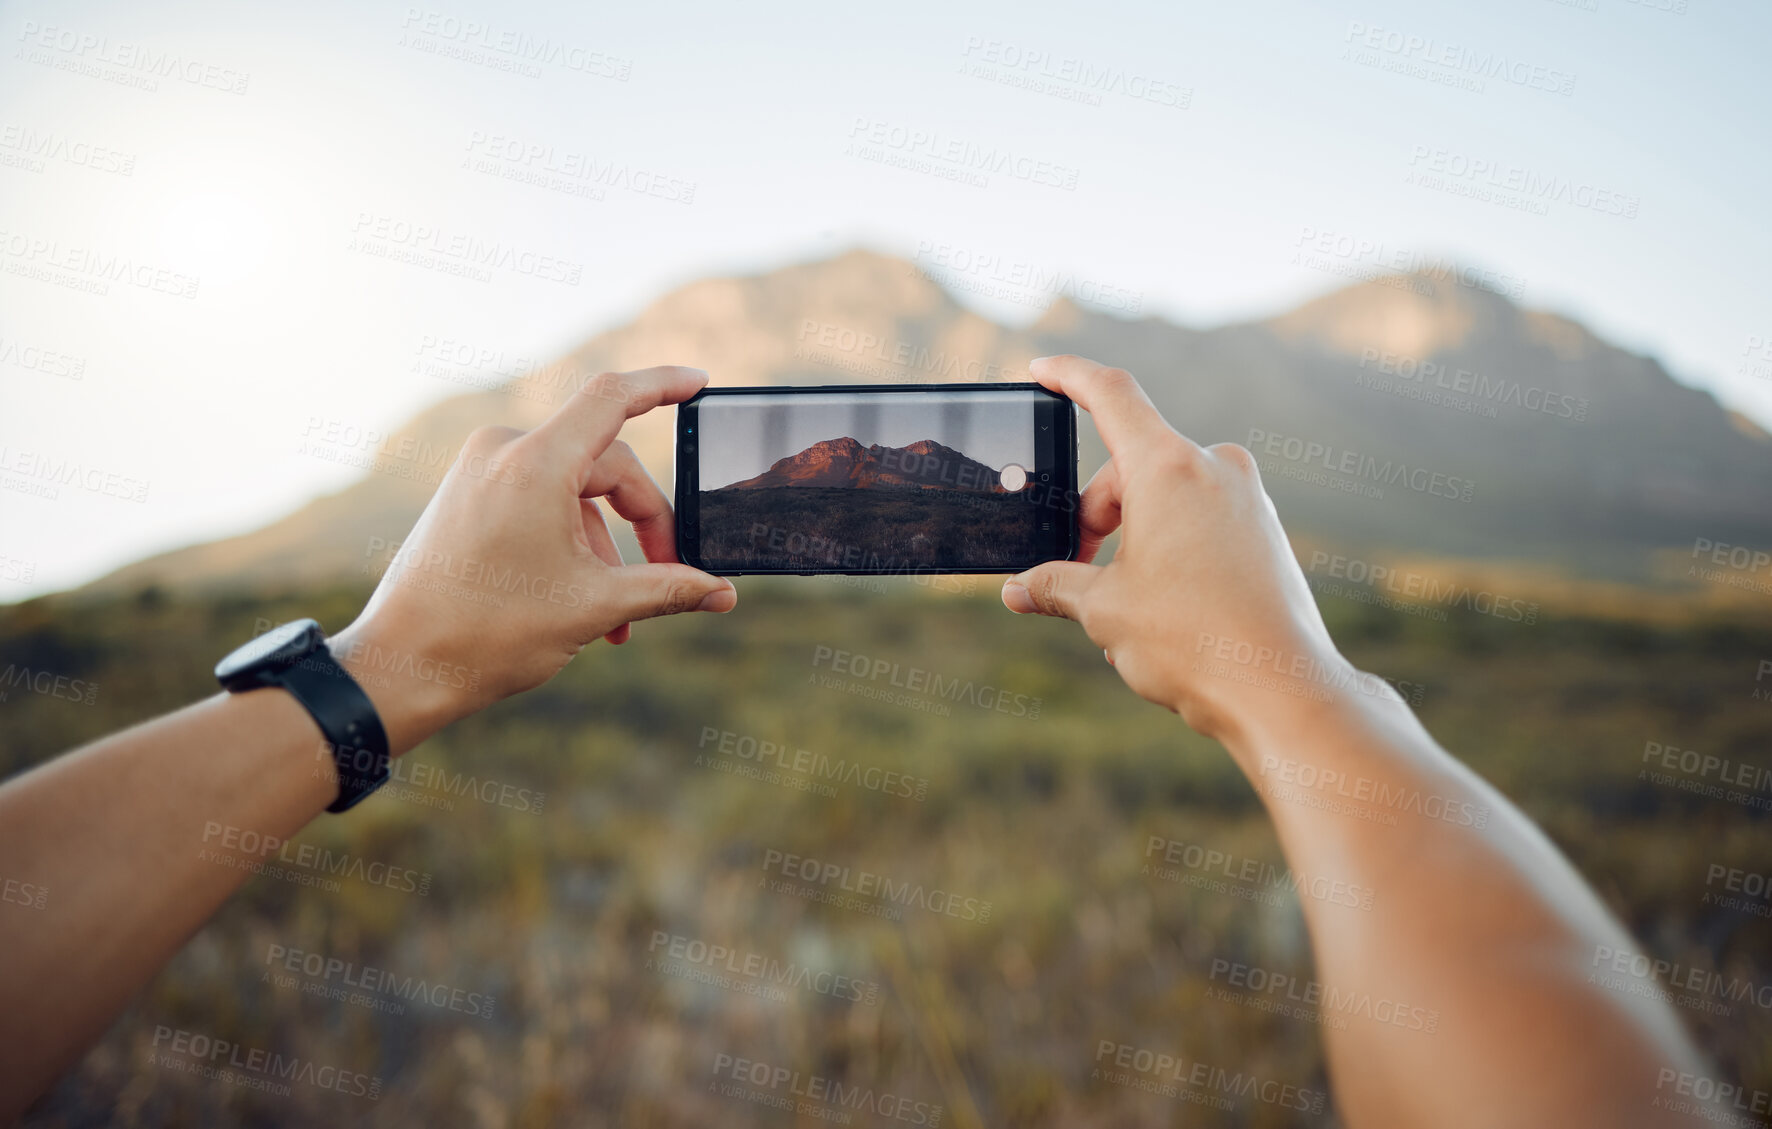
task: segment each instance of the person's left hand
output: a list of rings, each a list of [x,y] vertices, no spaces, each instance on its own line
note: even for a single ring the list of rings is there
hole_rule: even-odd
[[[678,562],[671,503],[618,433],[627,418],[692,397],[708,380],[700,369],[665,366],[593,378],[533,432],[486,426],[473,432],[408,538],[398,547],[374,595],[356,621],[329,641],[335,656],[363,683],[381,714],[396,754],[445,724],[552,678],[585,646],[600,637],[618,645],[629,637],[630,621],[692,610],[726,612],[737,604],[732,583]],[[597,498],[631,523],[648,564],[623,565]]]

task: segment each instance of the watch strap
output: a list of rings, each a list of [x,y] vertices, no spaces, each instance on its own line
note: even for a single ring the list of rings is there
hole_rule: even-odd
[[[339,783],[338,797],[325,810],[335,813],[346,811],[390,779],[389,740],[371,699],[323,644],[273,675],[272,681],[288,690],[308,711],[321,730],[333,755]]]

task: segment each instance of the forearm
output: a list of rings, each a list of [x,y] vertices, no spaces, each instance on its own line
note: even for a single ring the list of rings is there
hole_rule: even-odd
[[[4,906],[7,960],[0,963],[0,1043],[9,1049],[0,1061],[0,1122],[6,1122],[74,1060],[128,1001],[251,873],[251,868],[218,862],[227,830],[287,840],[324,809],[337,793],[337,777],[322,749],[320,732],[301,705],[280,689],[210,698],[52,761],[0,787],[0,855],[7,867],[50,891],[41,910]]]
[[[1348,1009],[1347,1024],[1329,1030],[1329,1057],[1341,1108],[1354,1125],[1563,1124],[1653,1123],[1660,1069],[1698,1070],[1697,1057],[1669,1007],[1657,1000],[1614,994],[1588,982],[1598,951],[1634,952],[1632,941],[1547,838],[1501,795],[1441,749],[1394,694],[1341,690],[1334,701],[1251,711],[1252,723],[1226,736],[1227,746],[1261,794],[1292,868],[1371,891],[1370,907],[1310,896],[1301,899],[1314,947],[1325,1010]]]
[[[1077,515],[1086,551],[1123,526],[1126,534],[1108,565],[1050,561],[1006,581],[1003,598],[1009,609],[1077,620],[1134,691],[1181,714],[1195,730],[1221,739],[1255,785],[1276,825],[1314,944],[1320,986],[1311,987],[1331,1024],[1328,1053],[1338,1104],[1352,1125],[1655,1125],[1676,1116],[1653,1103],[1686,1095],[1661,1084],[1702,1068],[1691,1044],[1662,1000],[1613,994],[1589,981],[1600,954],[1635,954],[1627,935],[1545,837],[1507,801],[1437,746],[1392,690],[1353,669],[1337,652],[1250,451],[1227,443],[1203,449],[1169,429],[1129,373],[1069,355],[1030,361],[1030,374],[1092,412],[1111,456],[1081,496]]]
[[[64,755],[0,786],[0,856],[7,874],[48,890],[42,909],[0,904],[8,960],[0,963],[0,1043],[10,1051],[0,1062],[0,1125],[30,1101],[84,1050],[133,996],[261,864],[276,862],[284,845],[339,796],[339,781],[331,748],[307,710],[284,689],[270,688],[219,695]],[[371,698],[396,757],[473,706],[461,691],[440,682],[404,676],[377,677],[376,660],[396,652],[356,624],[329,640],[329,651]]]

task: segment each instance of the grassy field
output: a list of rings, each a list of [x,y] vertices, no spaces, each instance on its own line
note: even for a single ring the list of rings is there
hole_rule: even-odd
[[[1199,868],[1152,866],[1151,838],[1278,865],[1281,856],[1253,795],[1219,748],[1126,691],[1081,633],[1062,623],[1010,617],[986,582],[971,596],[890,580],[883,595],[824,579],[742,583],[738,612],[639,624],[626,648],[592,647],[550,685],[452,728],[407,757],[400,783],[344,818],[321,817],[300,843],[423,875],[411,890],[343,873],[328,890],[304,867],[257,877],[201,932],[29,1120],[31,1124],[629,1125],[1260,1126],[1332,1124],[1319,1021],[1269,1010],[1214,972],[1228,961],[1307,978],[1312,968],[1295,897],[1267,884],[1215,883]],[[1772,621],[1738,616],[1671,628],[1546,612],[1533,625],[1455,611],[1444,623],[1326,596],[1323,609],[1344,648],[1365,668],[1407,685],[1435,735],[1539,821],[1655,956],[1762,984],[1772,980],[1772,920],[1706,900],[1711,866],[1768,870],[1772,826],[1763,810],[1645,774],[1646,742],[1771,766],[1772,703],[1755,697],[1757,664],[1772,657]],[[311,615],[341,628],[367,592],[339,591],[187,603],[150,592],[120,605],[0,609],[0,672],[15,663],[95,683],[91,701],[0,686],[0,769],[7,771],[212,691],[211,664],[265,620]],[[1681,1012],[1727,1075],[1772,1090],[1772,1013],[1750,1001]],[[178,1032],[331,1066],[355,1088],[299,1075],[284,1094],[192,1074]],[[1208,1066],[1209,1084],[1169,1086],[1100,1057],[1104,1041]],[[1288,1100],[1236,1093],[1234,1077],[1289,1084]],[[5,928],[28,928],[30,908],[3,905]]]

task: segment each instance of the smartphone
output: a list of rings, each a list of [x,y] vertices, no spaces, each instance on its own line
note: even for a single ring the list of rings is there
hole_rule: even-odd
[[[1072,401],[1032,383],[707,388],[678,407],[675,470],[677,545],[684,562],[719,575],[990,573],[1019,571],[1046,561],[1074,558],[1078,545],[1076,415]]]

